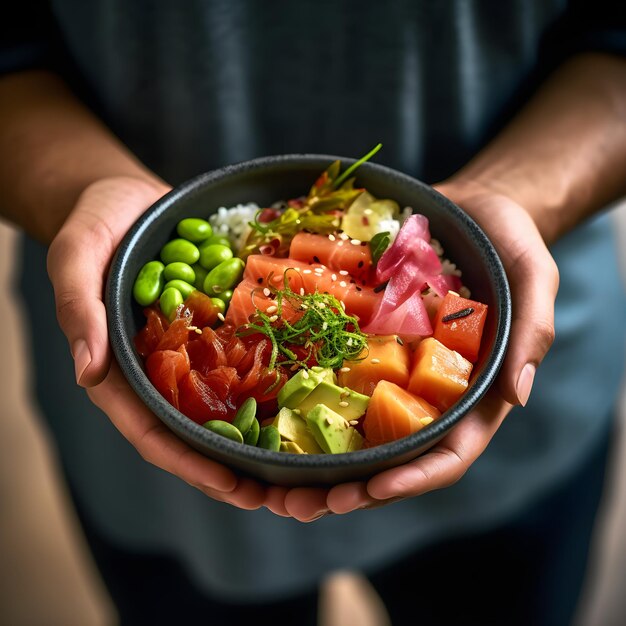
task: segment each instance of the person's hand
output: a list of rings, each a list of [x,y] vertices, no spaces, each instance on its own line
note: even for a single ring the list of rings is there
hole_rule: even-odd
[[[105,308],[102,300],[107,271],[112,256],[123,236],[143,211],[168,191],[168,187],[156,180],[152,183],[138,178],[116,177],[101,180],[89,186],[81,195],[75,207],[49,248],[48,271],[54,287],[58,320],[68,340],[75,363],[76,381],[86,388],[91,400],[106,413],[116,427],[145,460],[177,476],[215,499],[227,502],[241,508],[254,509],[262,505],[266,495],[264,487],[252,480],[239,478],[229,469],[195,451],[160,422],[133,392],[110,353]]]
[[[346,513],[359,508],[371,508],[452,485],[461,478],[486,447],[513,405],[525,405],[529,398],[536,369],[552,344],[554,337],[554,303],[558,287],[558,270],[533,220],[523,208],[508,198],[476,184],[459,185],[449,183],[438,186],[438,190],[464,208],[483,228],[497,249],[509,278],[513,304],[513,315],[509,347],[497,382],[473,411],[462,419],[452,431],[425,454],[406,464],[380,473],[366,482],[345,483],[329,489],[299,488],[273,493],[275,500],[284,495],[285,512],[303,521],[312,521],[329,512]]]

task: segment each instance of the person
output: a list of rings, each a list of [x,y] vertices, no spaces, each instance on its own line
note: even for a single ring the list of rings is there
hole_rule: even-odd
[[[262,6],[247,1],[87,3],[24,3],[3,40],[0,92],[1,213],[24,230],[20,287],[33,336],[35,392],[49,423],[89,543],[124,624],[199,623],[315,623],[318,582],[327,572],[346,567],[366,571],[384,600],[394,624],[568,624],[575,610],[610,442],[611,418],[623,366],[624,302],[608,220],[597,212],[624,193],[626,72],[623,32],[609,3],[469,3],[280,2]],[[477,408],[431,451],[414,461],[361,482],[326,489],[266,487],[196,453],[161,425],[133,394],[110,355],[102,295],[108,262],[133,220],[174,185],[202,171],[263,154],[313,152],[358,155],[379,140],[385,145],[379,160],[434,184],[483,226],[499,251],[511,283],[514,310],[510,345],[498,382]],[[46,262],[54,293],[45,280]]]

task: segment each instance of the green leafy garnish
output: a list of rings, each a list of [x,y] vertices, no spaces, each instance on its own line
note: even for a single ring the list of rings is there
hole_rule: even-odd
[[[342,367],[344,360],[359,360],[361,354],[367,347],[367,339],[365,334],[361,332],[356,318],[346,314],[341,303],[335,296],[325,293],[301,294],[295,292],[290,288],[287,277],[288,269],[284,275],[284,289],[272,289],[276,311],[270,314],[257,308],[255,318],[238,332],[241,334],[261,333],[270,339],[272,346],[269,368],[274,369],[279,361],[281,365],[293,365],[299,367],[308,367],[307,363],[314,361],[320,366],[335,369]],[[281,316],[287,306],[303,314],[293,325]]]
[[[340,219],[336,212],[346,210],[364,190],[354,187],[355,179],[349,177],[360,165],[371,158],[383,146],[379,143],[374,149],[347,169],[344,173],[340,174],[341,164],[338,160],[334,162],[318,177],[305,198],[291,200],[288,207],[275,219],[264,224],[258,221],[262,210],[258,212],[255,220],[249,223],[252,230],[239,256],[244,259],[251,254],[259,253],[263,247],[269,245],[273,247],[273,255],[280,257],[287,257],[292,238],[300,231],[306,230],[320,234],[329,234],[334,232],[340,227]]]
[[[380,258],[389,246],[391,240],[389,231],[379,232],[373,236],[369,243],[370,247],[371,255],[374,266],[377,264]]]
[[[334,183],[334,187],[337,188],[345,180],[349,177],[352,172],[356,170],[359,166],[373,157],[382,147],[382,143],[378,143],[372,150],[363,157],[356,162],[351,166],[342,174],[336,179]]]

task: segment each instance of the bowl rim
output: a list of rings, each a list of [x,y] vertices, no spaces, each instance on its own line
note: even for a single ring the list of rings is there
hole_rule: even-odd
[[[325,471],[357,465],[377,464],[431,446],[466,415],[472,407],[480,401],[497,376],[505,356],[510,333],[512,311],[510,291],[505,270],[494,246],[476,222],[459,207],[429,185],[407,174],[383,165],[367,162],[358,167],[360,173],[374,171],[404,184],[420,188],[431,197],[441,210],[452,215],[478,244],[480,254],[494,270],[491,279],[496,295],[498,314],[493,347],[485,358],[482,369],[464,395],[435,421],[416,433],[392,442],[349,453],[305,455],[276,452],[237,443],[211,432],[187,417],[166,401],[148,379],[132,342],[124,330],[126,318],[120,292],[124,273],[132,258],[135,246],[149,227],[157,225],[165,216],[169,208],[182,198],[196,195],[215,182],[268,168],[273,170],[279,165],[290,166],[294,168],[320,166],[320,172],[336,159],[345,164],[355,163],[355,159],[327,154],[295,153],[259,157],[229,165],[200,174],[177,186],[149,207],[134,223],[120,242],[112,260],[107,279],[105,295],[110,343],[117,361],[131,388],[156,416],[178,435],[184,432],[202,445],[245,463],[256,462],[271,466]]]

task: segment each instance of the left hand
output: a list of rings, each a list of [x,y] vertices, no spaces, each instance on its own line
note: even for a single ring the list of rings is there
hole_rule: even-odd
[[[510,341],[506,357],[496,382],[476,408],[462,419],[454,429],[426,453],[404,465],[381,472],[367,481],[340,484],[329,489],[317,488],[269,488],[265,506],[282,515],[288,514],[302,521],[312,521],[330,512],[340,514],[363,508],[372,508],[449,486],[458,481],[485,449],[509,412],[514,405],[525,405],[530,394],[535,372],[554,340],[554,304],[558,288],[558,270],[532,218],[524,208],[509,198],[473,183],[462,184],[450,182],[437,186],[438,190],[461,206],[481,226],[496,248],[507,272],[511,288],[513,311]]]

